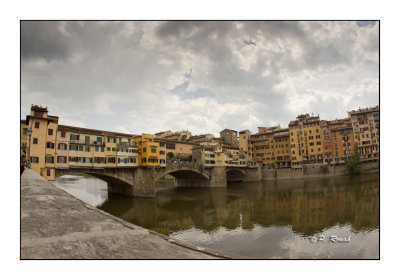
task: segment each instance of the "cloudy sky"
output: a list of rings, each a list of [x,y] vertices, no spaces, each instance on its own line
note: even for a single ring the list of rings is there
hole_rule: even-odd
[[[190,130],[193,134],[212,133],[216,135],[224,128],[239,130],[248,129],[255,134],[258,126],[280,125],[284,127],[300,113],[320,114],[321,119],[347,118],[347,111],[360,107],[379,105],[379,22],[333,21],[290,22],[276,21],[151,21],[95,22],[23,21],[21,25],[21,119],[29,113],[31,104],[48,106],[49,114],[59,116],[61,124],[128,133],[154,133],[166,130]]]

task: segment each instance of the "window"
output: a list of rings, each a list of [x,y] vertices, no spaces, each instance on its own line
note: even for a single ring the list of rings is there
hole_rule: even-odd
[[[39,158],[37,157],[31,157],[31,163],[39,163]]]
[[[40,124],[40,122],[35,122],[35,128],[39,128]]]
[[[57,163],[67,163],[67,157],[65,156],[57,156]]]
[[[151,153],[156,153],[156,149],[154,148],[152,148],[151,151]]]
[[[74,151],[78,150],[78,146],[76,145],[70,145],[70,150],[76,150]]]
[[[58,149],[61,150],[67,150],[67,144],[63,143],[59,143],[58,145]]]
[[[45,159],[45,163],[54,163],[54,157],[50,156],[46,156]]]
[[[79,140],[79,135],[71,134],[70,135],[70,140]]]
[[[166,148],[169,149],[175,149],[175,144],[173,143],[166,143]]]
[[[107,163],[115,163],[116,162],[115,157],[108,157],[107,159]]]
[[[51,176],[51,170],[49,169],[47,169],[47,176]]]
[[[38,144],[38,138],[33,138],[33,144]]]
[[[53,129],[48,129],[48,135],[53,135]]]
[[[116,139],[114,138],[107,137],[107,142],[110,143],[116,143]]]
[[[83,146],[78,146],[79,151],[83,151]]]
[[[65,132],[61,132],[61,138],[65,138],[66,137],[66,133]]]
[[[97,142],[102,142],[102,137],[97,137]]]
[[[111,151],[111,147],[107,147],[107,151]]]
[[[48,142],[47,143],[46,147],[50,149],[54,149],[54,143]]]
[[[90,152],[90,146],[85,146],[85,152]]]
[[[27,128],[23,128],[23,135],[27,135],[28,129]]]

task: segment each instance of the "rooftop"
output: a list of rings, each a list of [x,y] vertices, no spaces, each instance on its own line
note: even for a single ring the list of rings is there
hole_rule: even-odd
[[[59,125],[58,128],[59,130],[70,131],[79,133],[98,134],[104,134],[102,133],[109,135],[127,137],[131,137],[138,136],[135,134],[128,134],[116,132],[107,131],[92,129],[78,127],[62,125]]]
[[[348,112],[348,113],[353,114],[359,114],[371,112],[379,112],[379,105],[378,105],[374,107],[360,108],[360,106],[358,110],[353,110]]]
[[[39,105],[33,105],[32,103],[31,108],[31,110],[44,112],[48,112],[48,111],[47,107],[37,106]]]

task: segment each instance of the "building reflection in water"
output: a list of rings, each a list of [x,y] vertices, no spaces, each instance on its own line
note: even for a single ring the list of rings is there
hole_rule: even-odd
[[[107,193],[107,183],[96,178],[77,176],[66,176],[56,179],[56,185],[82,200],[103,210],[137,225],[199,245],[254,258],[379,258],[379,174],[368,174],[349,178],[344,176],[319,179],[287,180],[264,182],[245,182],[229,183],[228,188],[186,189],[176,189],[168,185],[160,185],[156,198],[135,198]],[[351,242],[342,244],[320,243],[311,243],[309,238],[323,234],[327,240],[331,234],[340,237],[351,236]]]
[[[168,235],[194,228],[206,232],[212,232],[222,227],[229,231],[239,228],[246,230],[251,230],[256,226],[261,226],[267,228],[273,226],[290,226],[293,232],[303,237],[312,236],[337,225],[350,225],[353,232],[377,229],[379,225],[379,181],[377,175],[365,175],[356,177],[335,177],[320,179],[286,180],[272,182],[242,182],[230,184],[227,189],[214,188],[206,189],[172,189],[157,193],[156,199],[133,198],[109,194],[109,198],[99,208],[123,219],[146,228]]]

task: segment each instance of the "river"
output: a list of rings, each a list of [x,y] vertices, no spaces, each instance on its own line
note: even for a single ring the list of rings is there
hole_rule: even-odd
[[[229,183],[227,188],[174,188],[172,183],[158,183],[155,198],[137,198],[107,193],[107,183],[97,178],[71,175],[60,177],[54,182],[57,186],[78,198],[109,213],[139,226],[201,246],[233,253],[256,259],[379,259],[379,174],[365,174],[352,177],[344,176],[309,179],[256,182],[239,182]]]

